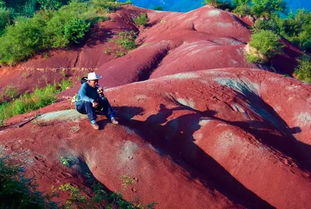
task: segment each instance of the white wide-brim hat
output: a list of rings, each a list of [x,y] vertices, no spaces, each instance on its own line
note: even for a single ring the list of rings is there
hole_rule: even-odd
[[[92,72],[88,73],[87,81],[88,80],[96,80],[102,78],[102,76],[101,75],[97,75],[95,72]]]

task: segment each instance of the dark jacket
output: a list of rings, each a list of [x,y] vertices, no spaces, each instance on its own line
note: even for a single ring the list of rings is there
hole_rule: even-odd
[[[87,82],[86,82],[82,84],[78,92],[77,100],[76,101],[76,105],[77,105],[83,101],[88,102],[94,103],[92,102],[97,101],[98,101],[100,97],[97,91],[97,87],[94,88],[90,86]]]

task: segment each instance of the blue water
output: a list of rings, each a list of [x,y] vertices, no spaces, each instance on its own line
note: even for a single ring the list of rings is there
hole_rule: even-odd
[[[186,12],[197,8],[203,6],[202,1],[204,0],[132,0],[133,4],[140,7],[153,9],[156,7],[160,6],[165,10],[169,11],[173,11]],[[294,11],[298,9],[303,9],[311,11],[311,0],[285,0],[289,9],[289,11]],[[127,1],[125,0],[119,0],[122,1]]]

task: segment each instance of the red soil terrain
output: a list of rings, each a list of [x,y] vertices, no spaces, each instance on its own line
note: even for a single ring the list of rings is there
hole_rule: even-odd
[[[92,129],[87,119],[73,110],[74,106],[65,98],[74,94],[80,86],[76,86],[60,95],[62,101],[33,112],[10,119],[0,130],[0,145],[1,155],[9,154],[24,164],[28,176],[33,178],[39,186],[39,190],[48,193],[51,187],[67,183],[78,185],[85,184],[80,174],[84,172],[78,164],[70,168],[63,166],[58,159],[66,157],[86,165],[98,181],[112,191],[120,192],[127,201],[139,200],[143,204],[157,202],[156,208],[170,209],[191,208],[195,209],[218,208],[272,208],[295,209],[311,208],[311,86],[282,75],[266,71],[246,62],[243,50],[250,36],[249,26],[233,14],[207,6],[187,13],[159,12],[127,6],[113,14],[113,20],[98,24],[99,38],[90,38],[81,49],[51,53],[49,58],[36,57],[11,69],[1,69],[1,73],[8,78],[20,79],[25,89],[33,87],[29,82],[41,81],[40,77],[21,79],[19,72],[29,73],[32,77],[41,68],[40,75],[50,75],[49,79],[55,79],[61,69],[66,69],[77,76],[93,69],[104,76],[100,81],[101,85],[107,87],[106,95],[117,111],[120,125],[113,125],[103,116],[99,116],[100,131]],[[129,29],[140,30],[138,42],[142,45],[119,59],[102,53],[106,45],[113,44],[106,41],[108,35],[112,37],[115,32]],[[299,55],[299,50],[288,44],[288,49],[276,59],[280,67],[277,71],[282,72],[284,63],[288,62],[285,72],[295,65],[294,57]],[[144,28],[136,28],[130,18],[143,11],[148,13],[149,25]],[[122,181],[123,176],[129,176],[133,181],[125,186]],[[5,86],[9,83],[1,76],[0,85]],[[41,115],[28,123],[23,123],[37,114]]]

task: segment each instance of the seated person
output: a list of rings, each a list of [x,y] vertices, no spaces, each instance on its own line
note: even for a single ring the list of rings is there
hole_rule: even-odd
[[[110,119],[113,124],[118,124],[118,122],[115,118],[115,114],[109,102],[105,96],[104,96],[102,87],[98,87],[98,79],[102,78],[101,76],[96,74],[95,72],[90,72],[92,73],[88,73],[87,81],[82,84],[79,90],[78,94],[77,99],[75,102],[76,108],[78,112],[83,114],[87,114],[91,124],[94,129],[98,130],[100,128],[99,127],[96,121],[96,112],[100,112],[104,114]]]

